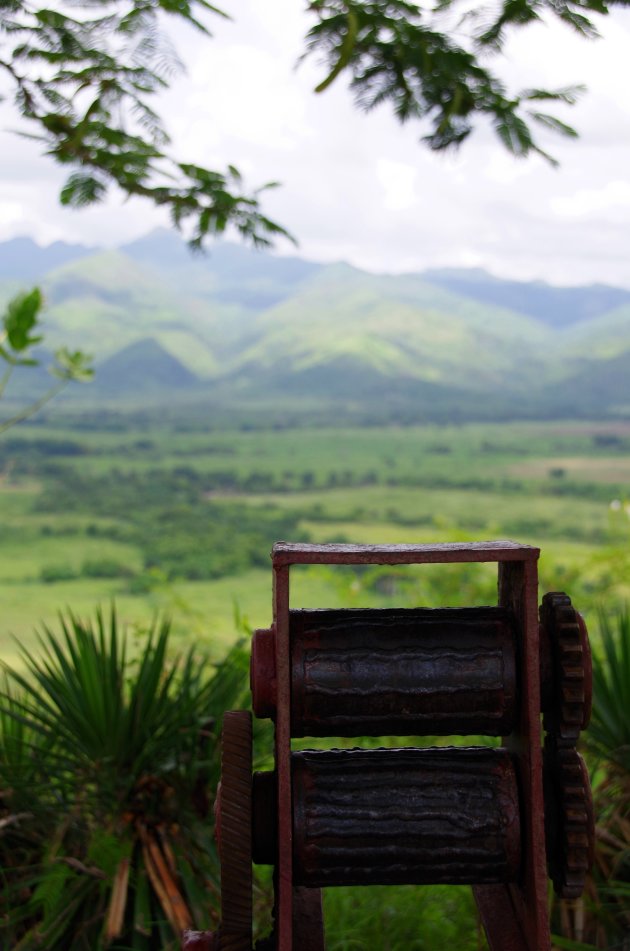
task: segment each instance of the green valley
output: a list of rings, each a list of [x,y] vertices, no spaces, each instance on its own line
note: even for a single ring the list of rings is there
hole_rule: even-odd
[[[143,424],[121,416],[84,429],[63,419],[19,427],[0,444],[2,532],[0,536],[0,579],[4,590],[1,638],[4,657],[14,658],[18,642],[31,644],[38,622],[54,623],[55,611],[67,604],[80,613],[115,598],[123,617],[140,620],[161,609],[173,614],[177,636],[202,643],[217,657],[245,626],[269,623],[271,580],[268,552],[276,539],[408,542],[509,537],[541,546],[541,584],[544,589],[566,588],[593,622],[598,606],[616,604],[628,596],[630,521],[630,424],[528,423],[346,429],[213,430],[198,419],[186,427],[145,419]],[[493,597],[494,578],[482,568],[444,574],[432,570],[387,574],[305,570],[294,596],[301,605],[485,603]]]
[[[446,271],[392,275],[371,274],[345,264],[324,264],[254,252],[228,243],[215,245],[209,255],[192,256],[178,236],[157,232],[114,251],[53,245],[49,251],[19,239],[0,246],[0,300],[7,299],[25,280],[42,285],[47,303],[44,347],[76,347],[94,354],[98,375],[90,388],[70,388],[63,398],[65,405],[128,411],[164,405],[180,415],[207,413],[225,425],[373,425],[486,420],[625,417],[630,405],[630,291],[608,287],[556,288],[544,284],[501,281],[481,271]],[[20,400],[44,383],[27,371],[16,374],[6,398]]]

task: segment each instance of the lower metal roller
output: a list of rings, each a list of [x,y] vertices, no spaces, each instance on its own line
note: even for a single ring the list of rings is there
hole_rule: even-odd
[[[521,862],[521,826],[516,771],[510,754],[504,749],[472,748],[400,749],[303,751],[291,754],[293,801],[293,856],[295,884],[314,887],[367,884],[497,884],[517,881]],[[274,773],[256,776],[255,795],[261,808],[254,807],[254,861],[272,862],[273,833],[262,823],[262,814],[273,814]]]

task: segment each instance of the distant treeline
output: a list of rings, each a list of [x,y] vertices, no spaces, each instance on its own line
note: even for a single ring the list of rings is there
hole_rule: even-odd
[[[129,504],[140,498],[143,505],[185,502],[209,498],[214,494],[254,495],[258,494],[303,492],[313,489],[356,488],[378,485],[393,487],[437,489],[442,488],[509,494],[527,493],[532,488],[525,480],[515,477],[467,474],[456,467],[445,466],[439,473],[386,472],[380,469],[353,470],[349,468],[331,469],[323,473],[308,469],[285,469],[281,471],[238,471],[235,467],[203,471],[187,465],[138,471],[113,467],[107,475],[95,477],[80,475],[71,466],[40,460],[32,466],[23,458],[14,467],[19,473],[45,476],[49,481],[37,506],[43,511],[75,510],[97,512],[108,497],[128,500]],[[571,496],[607,503],[615,489],[614,484],[576,479],[562,467],[551,469],[537,490],[552,496]]]
[[[106,538],[134,545],[142,552],[144,572],[158,571],[167,579],[206,580],[240,572],[256,566],[268,567],[270,547],[277,539],[305,537],[298,529],[299,516],[270,506],[256,506],[235,502],[214,503],[204,497],[196,479],[170,472],[126,473],[115,471],[100,477],[86,477],[65,468],[53,481],[48,482],[37,504],[37,511],[53,513],[88,514],[96,520],[87,525],[86,532],[89,536]],[[80,574],[94,577],[129,576],[129,569],[123,565],[117,566],[108,559],[102,562],[91,562],[84,565]],[[150,577],[135,579],[135,588],[150,583]],[[62,580],[56,576],[42,580]]]
[[[279,539],[309,540],[302,522],[333,522],[337,519],[318,502],[305,502],[296,511],[266,502],[240,500],[238,494],[306,492],[317,485],[314,472],[246,472],[241,474],[231,469],[205,472],[186,466],[145,471],[125,471],[117,468],[99,476],[79,473],[70,465],[46,462],[47,478],[34,506],[39,513],[88,515],[83,532],[89,536],[131,544],[141,552],[142,572],[135,572],[127,565],[108,558],[87,560],[78,570],[60,564],[47,567],[41,576],[44,581],[58,581],[76,577],[121,577],[130,590],[143,590],[154,585],[156,576],[166,579],[207,580],[238,573],[254,567],[268,567],[271,545]],[[502,528],[516,537],[534,532],[550,537],[571,537],[579,541],[597,542],[593,526],[555,524],[552,518],[524,514],[518,505]],[[364,486],[379,484],[441,488],[445,478],[430,476],[382,478],[376,470],[356,473],[346,469],[329,473],[323,482],[327,488]],[[518,480],[449,476],[448,487],[518,494],[526,490]],[[550,483],[548,491],[556,495],[571,495],[608,500],[611,486],[577,483],[563,477]],[[389,522],[402,525],[419,525],[418,519],[393,506],[386,512]],[[479,518],[472,509],[465,519],[460,519],[460,527],[469,531],[485,530],[485,517]],[[337,521],[361,521],[364,516],[358,497],[355,509],[339,515]],[[58,529],[44,528],[46,534],[58,533]]]

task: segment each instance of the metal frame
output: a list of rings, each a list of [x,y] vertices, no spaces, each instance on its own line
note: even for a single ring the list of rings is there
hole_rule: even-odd
[[[547,903],[547,879],[545,847],[540,710],[540,683],[537,562],[540,549],[510,541],[487,542],[416,545],[372,545],[276,543],[272,552],[273,576],[273,614],[275,634],[277,693],[275,751],[277,775],[278,847],[276,874],[276,925],[277,951],[293,951],[294,908],[291,767],[291,684],[289,635],[290,567],[300,565],[393,565],[418,564],[498,563],[499,606],[509,608],[517,618],[520,646],[521,706],[517,727],[503,742],[516,754],[522,796],[524,862],[519,885],[478,886],[473,889],[492,951],[550,951],[550,937]]]

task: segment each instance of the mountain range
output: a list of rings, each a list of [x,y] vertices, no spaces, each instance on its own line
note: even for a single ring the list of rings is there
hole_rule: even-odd
[[[265,413],[277,421],[303,415],[323,420],[398,421],[488,419],[521,417],[604,416],[630,413],[630,290],[600,285],[561,288],[542,283],[503,280],[480,270],[438,270],[396,275],[372,274],[343,263],[323,264],[256,251],[227,242],[214,245],[209,254],[193,254],[175,233],[161,230],[112,251],[58,242],[42,249],[27,237],[0,243],[0,304],[18,290],[37,284],[43,288],[47,304],[44,322],[45,344],[50,349],[63,345],[94,353],[97,372],[94,384],[69,387],[67,402],[98,406],[163,406],[257,417]],[[33,373],[24,371],[11,390],[17,397],[33,390]]]

